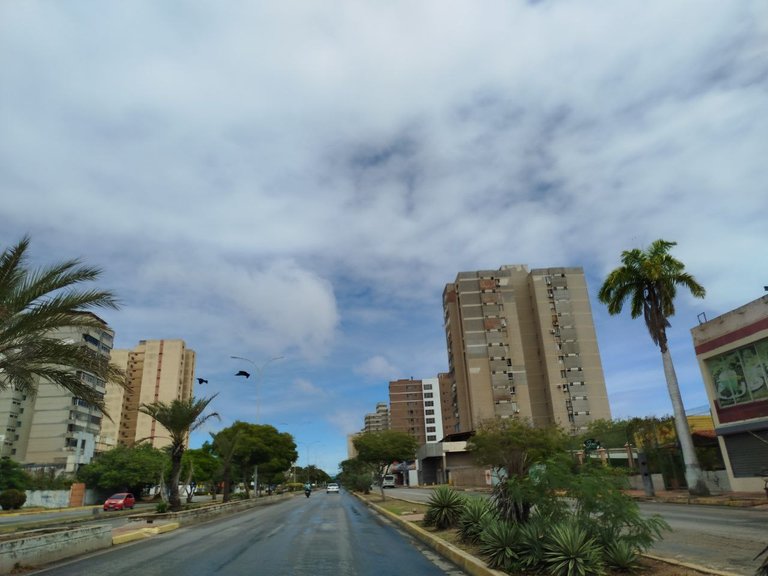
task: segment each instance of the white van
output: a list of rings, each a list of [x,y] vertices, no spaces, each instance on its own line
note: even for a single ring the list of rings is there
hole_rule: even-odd
[[[395,475],[388,474],[383,476],[382,483],[382,488],[392,488],[396,487],[395,479]]]

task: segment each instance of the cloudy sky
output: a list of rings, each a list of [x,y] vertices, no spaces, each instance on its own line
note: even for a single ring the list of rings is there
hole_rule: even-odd
[[[660,358],[641,321],[609,316],[594,294],[625,248],[644,247],[658,237],[679,242],[673,253],[708,290],[705,301],[681,296],[670,334],[685,403],[692,410],[707,404],[689,333],[701,312],[710,319],[764,294],[768,237],[768,4],[763,1],[465,1],[207,2],[0,0],[0,247],[31,235],[34,265],[78,257],[105,270],[99,286],[116,291],[122,310],[103,314],[117,333],[117,347],[132,348],[140,339],[183,338],[197,353],[197,375],[210,381],[196,395],[220,394],[213,403],[224,419],[210,431],[238,419],[267,422],[296,435],[301,459],[332,472],[345,456],[345,435],[361,429],[364,414],[386,399],[389,379],[433,377],[447,368],[441,304],[442,288],[460,272],[522,263],[532,267],[583,266],[587,275],[612,410],[615,417],[671,413]],[[260,387],[233,374],[251,367],[232,354],[266,365]]]

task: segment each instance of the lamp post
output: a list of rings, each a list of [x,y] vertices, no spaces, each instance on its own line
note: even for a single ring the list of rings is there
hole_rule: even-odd
[[[259,398],[259,384],[261,383],[266,366],[272,362],[280,360],[284,358],[283,356],[272,357],[260,365],[258,365],[253,361],[247,358],[233,355],[229,358],[244,361],[252,365],[256,371],[256,423],[258,423],[260,415],[259,414],[260,403]],[[258,473],[258,465],[254,465],[254,491],[257,497],[259,496]]]

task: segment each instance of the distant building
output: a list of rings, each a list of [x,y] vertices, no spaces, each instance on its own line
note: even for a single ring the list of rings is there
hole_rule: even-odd
[[[139,442],[147,442],[158,449],[171,444],[168,432],[151,418],[137,410],[143,404],[150,404],[157,401],[168,403],[177,399],[186,401],[192,397],[195,365],[195,352],[187,347],[182,339],[163,340],[141,340],[133,350],[112,350],[112,361],[127,372],[127,385],[125,389],[112,384],[108,387],[105,401],[116,422],[104,424],[99,446],[104,449],[117,445],[132,446]],[[114,416],[119,413],[119,419]]]
[[[0,391],[0,457],[8,457],[29,467],[44,467],[66,472],[75,472],[81,465],[89,463],[94,454],[104,416],[101,410],[80,400],[64,389],[44,379],[38,379],[36,395],[24,394],[12,389]],[[104,321],[101,328],[73,327],[59,330],[52,334],[53,337],[89,348],[95,355],[108,361],[113,343],[114,333]],[[104,394],[106,383],[91,373],[82,371],[77,373],[81,381],[97,392]],[[86,313],[100,320],[93,313]]]
[[[611,416],[586,282],[582,268],[553,268],[528,270],[525,265],[512,265],[493,270],[460,272],[454,282],[446,285],[443,294],[444,319],[451,383],[453,428],[446,427],[445,435],[473,431],[485,419],[516,417],[528,419],[535,426],[559,425],[573,433],[584,431],[590,422]]]
[[[384,402],[377,403],[375,412],[366,414],[364,418],[364,425],[363,432],[373,432],[386,430],[390,430],[390,414],[388,405]]]
[[[691,331],[696,354],[707,392],[718,438],[725,463],[731,489],[735,491],[758,491],[764,488],[763,478],[768,476],[768,296],[764,296],[741,307],[694,327]]]
[[[416,439],[419,445],[438,442],[443,439],[443,420],[441,408],[441,396],[438,378],[415,380],[411,379],[391,381],[389,385],[390,411],[390,429],[404,432]]]

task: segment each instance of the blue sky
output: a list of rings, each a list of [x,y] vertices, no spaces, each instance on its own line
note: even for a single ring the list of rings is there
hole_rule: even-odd
[[[609,316],[593,295],[626,248],[643,247],[658,237],[679,242],[674,253],[708,290],[703,302],[681,295],[669,335],[686,406],[697,409],[707,402],[688,332],[701,312],[712,318],[764,294],[768,165],[768,4],[762,1],[568,1],[282,2],[0,1],[0,244],[3,248],[29,233],[34,264],[78,257],[105,270],[100,286],[114,290],[122,300],[122,310],[103,314],[117,333],[117,347],[133,347],[140,339],[183,338],[197,353],[197,375],[210,380],[196,395],[219,394],[213,405],[224,419],[193,437],[193,445],[237,419],[271,423],[298,439],[301,464],[312,463],[332,472],[346,455],[346,435],[361,428],[364,414],[386,399],[389,379],[433,377],[447,368],[441,309],[441,289],[460,272],[521,263],[531,267],[582,266],[586,271],[612,410],[615,417],[671,413],[659,355],[640,320]],[[233,374],[246,366],[229,356],[246,356],[259,366],[273,356],[259,387]]]

